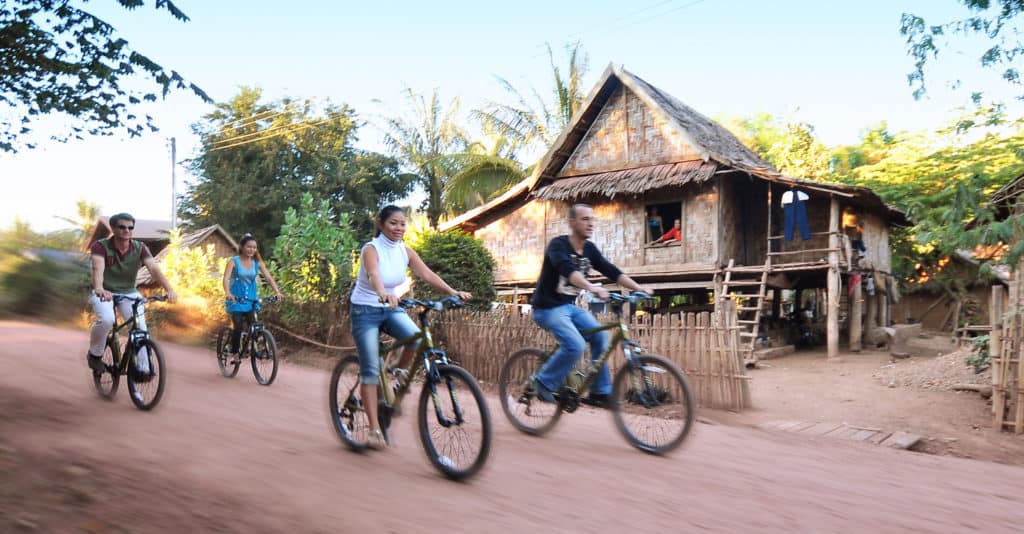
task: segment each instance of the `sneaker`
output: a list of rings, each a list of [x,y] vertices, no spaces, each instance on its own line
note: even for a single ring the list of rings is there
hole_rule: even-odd
[[[145,400],[143,396],[140,392],[136,391],[132,392],[132,397],[137,401],[141,403],[143,403]]]
[[[556,403],[557,401],[552,391],[549,389],[536,378],[531,378],[531,386],[536,394],[537,398],[544,402],[552,403]]]
[[[596,393],[592,393],[580,399],[580,403],[597,408],[606,408],[610,399],[610,395],[606,393],[602,394]]]
[[[376,430],[371,432],[367,443],[367,447],[374,450],[383,450],[387,448],[388,444],[381,430]]]
[[[101,374],[106,371],[106,367],[102,360],[102,356],[95,356],[90,353],[87,353],[87,360],[89,368],[93,370],[96,374]]]

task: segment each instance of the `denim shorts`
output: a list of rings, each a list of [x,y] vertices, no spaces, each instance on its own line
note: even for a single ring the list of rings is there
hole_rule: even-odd
[[[360,384],[379,384],[380,366],[379,344],[381,330],[398,340],[412,336],[420,331],[414,322],[404,310],[400,308],[392,309],[386,306],[367,306],[352,303],[350,312],[351,331],[357,348],[360,366]]]

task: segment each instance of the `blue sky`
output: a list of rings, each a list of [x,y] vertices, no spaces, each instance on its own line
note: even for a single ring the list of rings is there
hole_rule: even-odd
[[[360,131],[360,147],[382,150],[374,118],[403,111],[402,88],[424,93],[436,87],[445,99],[460,97],[463,111],[506,96],[494,79],[501,75],[521,87],[545,90],[551,85],[544,43],[550,42],[560,60],[563,43],[579,39],[589,57],[588,88],[611,61],[621,65],[705,114],[751,115],[761,111],[810,122],[826,144],[853,143],[863,129],[884,119],[895,130],[917,130],[940,125],[967,96],[946,90],[941,82],[959,76],[999,92],[1005,85],[976,68],[973,54],[947,54],[930,74],[930,98],[914,102],[905,78],[912,66],[899,31],[901,13],[910,11],[936,23],[965,15],[966,10],[955,0],[828,2],[809,0],[750,0],[522,1],[513,3],[390,1],[356,3],[320,0],[293,0],[287,3],[232,0],[176,0],[192,21],[183,24],[149,6],[129,13],[107,1],[95,0],[85,6],[112,24],[136,49],[201,86],[217,101],[229,100],[241,85],[259,86],[269,100],[284,96],[322,98],[351,105],[370,124]],[[104,214],[128,210],[140,218],[169,218],[171,203],[169,137],[177,138],[179,160],[194,154],[196,141],[189,127],[211,108],[190,94],[181,91],[147,108],[162,130],[141,139],[97,138],[63,144],[44,141],[38,149],[0,156],[0,175],[7,187],[0,199],[0,226],[7,227],[18,215],[40,231],[65,226],[56,216],[73,216],[78,198],[99,204]],[[180,165],[177,170],[180,193],[190,176]]]

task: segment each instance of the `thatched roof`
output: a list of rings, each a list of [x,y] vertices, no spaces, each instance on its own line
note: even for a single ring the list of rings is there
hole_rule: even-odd
[[[559,179],[534,191],[533,196],[545,200],[567,200],[595,194],[612,198],[619,194],[635,194],[666,187],[684,185],[691,182],[704,182],[711,178],[717,169],[717,165],[700,161],[687,161],[676,163],[672,163],[586,175]]]
[[[609,65],[570,123],[535,167],[533,174],[496,199],[441,225],[441,230],[456,228],[473,231],[505,216],[535,198],[546,200],[568,200],[591,196],[638,195],[661,188],[708,180],[717,173],[739,172],[760,179],[846,197],[848,201],[873,211],[881,211],[893,224],[909,224],[905,214],[887,205],[868,188],[808,181],[786,177],[741,142],[725,128],[664,92],[622,68]],[[585,175],[559,178],[558,174],[586,135],[615,91],[624,87],[645,104],[650,113],[668,125],[700,156],[700,160],[666,163]]]

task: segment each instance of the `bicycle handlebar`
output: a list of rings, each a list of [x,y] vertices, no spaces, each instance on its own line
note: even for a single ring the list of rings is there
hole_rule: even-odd
[[[136,304],[141,303],[146,303],[156,301],[166,301],[168,296],[162,295],[155,295],[148,297],[139,298],[118,294],[114,294],[111,301],[116,304],[116,303],[127,300]]]
[[[640,301],[649,300],[653,300],[656,298],[643,291],[635,291],[627,295],[624,296],[617,293],[609,293],[608,301],[621,302],[628,302],[631,304],[635,304]]]
[[[249,302],[264,303],[275,303],[279,300],[277,296],[273,296],[262,298],[253,299],[241,298],[236,298],[235,302],[242,304]]]
[[[410,298],[402,298],[399,302],[399,306],[406,309],[410,309],[418,306],[435,311],[441,311],[445,309],[459,308],[465,306],[465,301],[455,295],[453,295],[437,301],[422,301]]]

